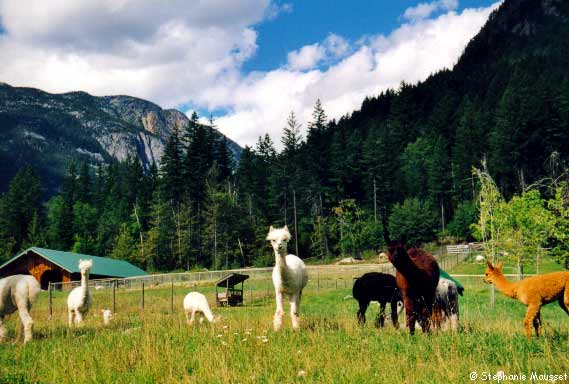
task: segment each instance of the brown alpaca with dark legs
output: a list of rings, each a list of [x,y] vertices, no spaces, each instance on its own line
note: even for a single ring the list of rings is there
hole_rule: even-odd
[[[414,334],[415,328],[415,322],[418,321],[421,327],[424,332],[430,332],[431,318],[435,293],[439,278],[439,267],[434,257],[429,253],[421,249],[415,248],[406,249],[402,243],[390,243],[388,246],[388,258],[396,269],[396,279],[397,285],[402,294],[406,313],[406,322],[411,334]]]
[[[402,294],[406,315],[406,322],[411,334],[415,333],[415,322],[418,321],[421,327],[424,332],[429,332],[431,324],[431,317],[436,289],[438,284],[440,273],[439,267],[434,257],[429,253],[419,248],[406,248],[402,242],[392,242],[389,238],[389,234],[387,228],[387,219],[384,210],[382,216],[384,231],[384,238],[388,246],[388,258],[396,269],[396,279],[397,285]]]
[[[557,300],[561,308],[569,315],[569,271],[555,272],[530,277],[517,282],[509,282],[502,272],[502,261],[493,267],[491,261],[487,261],[488,266],[485,272],[484,281],[495,285],[497,289],[507,296],[518,300],[527,306],[527,311],[524,320],[525,333],[527,338],[531,338],[532,330],[532,325],[538,338],[540,335],[541,318],[540,313],[541,306]]]

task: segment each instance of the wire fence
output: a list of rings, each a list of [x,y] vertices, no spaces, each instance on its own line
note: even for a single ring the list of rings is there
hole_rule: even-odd
[[[114,312],[138,310],[146,312],[170,313],[175,311],[190,290],[198,290],[206,295],[212,304],[216,302],[216,293],[215,282],[231,273],[247,274],[249,278],[245,284],[243,294],[244,305],[263,305],[274,299],[272,280],[272,267],[268,268],[249,268],[214,271],[159,274],[127,278],[90,280],[88,284],[96,310],[110,309]],[[351,289],[354,279],[368,272],[378,272],[394,274],[395,270],[390,263],[376,264],[338,265],[307,266],[309,279],[306,291]],[[79,281],[60,283],[51,283],[49,287],[49,318],[65,318],[67,314],[66,298],[70,290],[80,285]],[[444,247],[435,254],[441,268],[447,270],[462,262],[472,254],[471,250],[454,253],[448,253]]]

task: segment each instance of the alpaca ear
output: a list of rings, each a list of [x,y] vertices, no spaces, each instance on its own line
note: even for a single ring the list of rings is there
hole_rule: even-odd
[[[494,266],[492,265],[491,261],[487,259],[487,261],[486,259],[487,265],[490,270],[494,270]]]
[[[269,233],[270,232],[274,231],[274,229],[272,225],[271,225],[269,229]]]
[[[502,270],[503,264],[503,262],[501,261],[499,262],[498,262],[494,268],[500,270]]]
[[[284,227],[284,231],[285,229],[288,233],[289,231],[288,227],[286,224]]]

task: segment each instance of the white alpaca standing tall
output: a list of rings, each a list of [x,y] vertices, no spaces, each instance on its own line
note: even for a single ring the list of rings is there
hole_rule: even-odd
[[[69,295],[67,302],[68,306],[69,326],[73,326],[74,321],[76,325],[80,325],[82,322],[92,304],[92,297],[88,287],[89,272],[92,267],[92,260],[79,260],[79,267],[81,274],[81,285],[73,289]]]
[[[284,314],[283,298],[286,294],[289,297],[292,326],[295,330],[299,328],[299,307],[303,288],[306,286],[308,279],[307,271],[304,262],[298,257],[291,254],[287,254],[287,244],[291,237],[290,233],[287,226],[282,228],[276,229],[271,226],[267,238],[270,242],[275,253],[275,264],[272,275],[276,296],[276,310],[273,323],[275,331],[279,330],[282,325],[282,318]]]
[[[41,289],[40,285],[33,276],[25,275],[13,275],[0,280],[0,343],[6,338],[6,330],[3,323],[4,317],[18,310],[24,334],[24,343],[28,342],[32,339],[33,325],[33,320],[29,313],[32,305],[37,299]]]

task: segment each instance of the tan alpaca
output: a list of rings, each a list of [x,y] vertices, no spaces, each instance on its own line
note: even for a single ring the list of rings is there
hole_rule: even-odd
[[[556,272],[540,275],[530,277],[517,282],[511,282],[507,280],[502,271],[503,262],[499,262],[496,266],[493,266],[490,261],[487,261],[488,266],[485,272],[484,281],[495,285],[497,289],[507,296],[518,300],[525,304],[528,308],[524,320],[525,333],[527,338],[531,338],[531,329],[532,323],[538,338],[540,335],[539,330],[541,323],[540,309],[542,305],[548,304],[556,300],[564,311],[569,315],[569,271]]]

